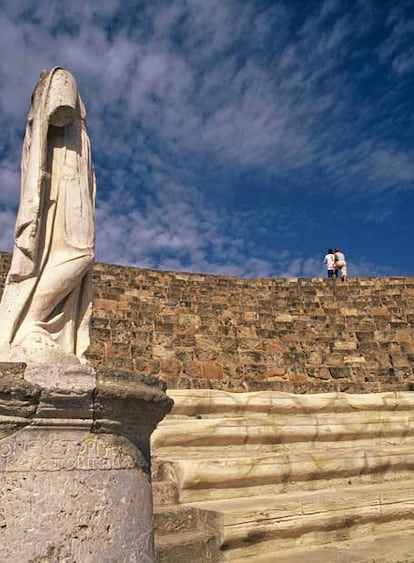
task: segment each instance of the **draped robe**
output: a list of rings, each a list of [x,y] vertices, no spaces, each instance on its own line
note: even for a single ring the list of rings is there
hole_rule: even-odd
[[[8,351],[19,350],[23,360],[44,357],[44,350],[63,354],[82,358],[89,344],[89,320],[92,300],[91,271],[94,259],[94,216],[95,180],[87,131],[85,110],[73,76],[66,70],[58,67],[41,75],[33,93],[22,152],[21,173],[21,198],[16,222],[13,257],[0,306],[0,359]]]

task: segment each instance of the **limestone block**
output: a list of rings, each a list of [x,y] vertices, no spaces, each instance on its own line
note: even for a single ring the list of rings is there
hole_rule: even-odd
[[[294,403],[299,404],[297,401],[304,400],[306,401],[306,397],[295,396],[295,400],[292,400],[293,395],[282,393],[229,393],[225,391],[216,391],[193,389],[190,395],[187,391],[178,389],[173,389],[168,392],[174,399],[174,414],[184,416],[207,415],[222,413],[229,411],[233,413],[258,412],[256,411],[269,412],[279,409],[275,406],[288,404],[293,410]]]
[[[174,358],[160,359],[160,370],[161,374],[165,377],[174,376],[178,376],[182,370],[182,366],[181,362]]]
[[[334,350],[352,351],[357,349],[357,342],[355,341],[339,341],[339,340],[334,342]]]
[[[149,480],[144,471],[137,469],[142,463],[137,451],[126,439],[88,434],[84,429],[57,429],[27,428],[17,433],[16,437],[1,441],[0,478],[0,503],[5,509],[2,515],[1,530],[2,557],[7,561],[29,561],[40,557],[50,561],[74,560],[87,562],[116,561],[131,561],[133,556],[138,561],[153,561],[151,488]]]
[[[340,310],[340,314],[346,317],[354,316],[358,316],[358,310],[355,308],[341,308]]]
[[[389,312],[387,307],[376,307],[372,309],[371,313],[373,317],[387,317],[389,313]]]
[[[202,364],[202,372],[203,376],[207,379],[219,379],[223,376],[223,372],[221,367],[219,364],[212,362],[206,362]]]
[[[140,562],[153,563],[154,557],[151,488],[149,470],[149,437],[158,422],[171,407],[171,401],[166,396],[161,385],[152,380],[137,380],[124,373],[97,372],[80,366],[15,365],[0,364],[1,397],[0,440],[0,527],[1,560],[25,562],[40,561],[56,562],[77,561],[84,563]]]
[[[392,354],[391,357],[391,361],[393,366],[399,368],[411,367],[411,363],[405,355],[401,354]]]
[[[366,362],[366,358],[364,356],[356,355],[350,355],[344,357],[344,363],[347,364],[357,364],[364,363]]]
[[[322,363],[322,357],[321,353],[316,351],[311,351],[307,356],[307,363],[313,365],[321,365]]]
[[[275,322],[278,323],[290,323],[294,320],[291,314],[286,313],[284,314],[280,314],[275,317]]]

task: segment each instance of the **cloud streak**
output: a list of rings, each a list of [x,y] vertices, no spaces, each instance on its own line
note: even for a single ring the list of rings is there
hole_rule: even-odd
[[[402,91],[412,70],[413,52],[409,42],[414,26],[401,7],[372,10],[371,3],[356,3],[352,9],[334,0],[313,3],[307,11],[287,2],[243,2],[239,0],[119,2],[69,4],[63,11],[59,2],[5,1],[0,14],[0,47],[4,53],[13,44],[11,55],[0,60],[0,140],[4,148],[0,154],[1,205],[3,221],[0,242],[10,248],[11,215],[17,203],[20,148],[30,93],[40,70],[60,63],[75,72],[87,108],[99,186],[97,218],[99,259],[155,267],[255,276],[278,275],[310,275],[321,270],[319,253],[336,234],[331,228],[323,233],[320,226],[326,216],[326,198],[347,209],[348,219],[361,220],[361,207],[368,208],[363,221],[372,228],[395,217],[395,196],[410,193],[414,185],[414,148],[403,126],[414,108]],[[396,265],[375,265],[381,254],[368,260],[359,255],[358,243],[350,238],[344,241],[355,254],[355,272],[395,272]]]

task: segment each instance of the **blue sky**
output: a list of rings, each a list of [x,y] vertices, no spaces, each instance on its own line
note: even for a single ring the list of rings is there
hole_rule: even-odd
[[[227,274],[248,277],[313,277],[324,275],[321,263],[328,245],[342,247],[348,258],[350,276],[383,275],[414,275],[411,244],[414,238],[414,1],[363,0],[359,1],[172,0],[122,1],[2,0],[0,14],[0,249],[10,250],[19,191],[19,161],[26,116],[33,87],[41,70],[61,65],[75,74],[86,107],[98,185],[97,222],[97,256],[98,260],[161,269]]]

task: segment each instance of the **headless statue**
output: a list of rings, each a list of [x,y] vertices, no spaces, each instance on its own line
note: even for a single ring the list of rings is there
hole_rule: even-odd
[[[94,260],[94,214],[95,180],[86,125],[86,114],[74,78],[67,70],[58,67],[41,75],[32,95],[32,102],[28,117],[21,161],[21,200],[16,222],[13,257],[0,306],[0,360],[57,363],[75,363],[81,361],[89,344],[89,322],[92,298],[91,283],[91,270]]]

